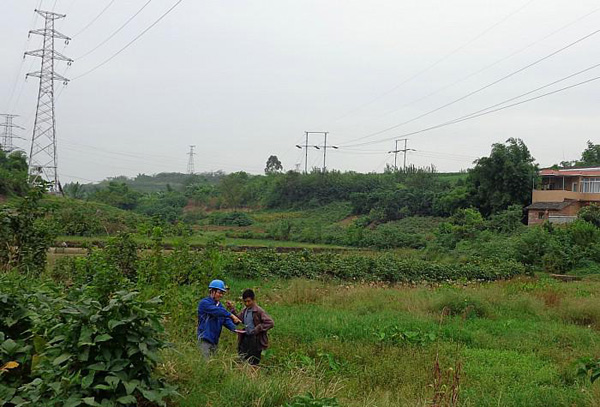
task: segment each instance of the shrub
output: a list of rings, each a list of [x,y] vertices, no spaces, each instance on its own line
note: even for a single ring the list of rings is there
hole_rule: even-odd
[[[463,264],[446,264],[402,257],[389,253],[375,257],[357,254],[315,253],[306,250],[279,254],[270,250],[260,250],[247,253],[228,253],[229,261],[225,262],[224,272],[235,277],[244,278],[258,278],[268,276],[276,276],[284,278],[302,277],[307,278],[317,278],[330,277],[348,280],[386,281],[394,283],[399,282],[475,280],[494,280],[508,278],[525,273],[523,265],[510,261],[494,261],[476,260]]]
[[[54,233],[43,219],[47,211],[39,205],[45,191],[43,187],[31,188],[25,197],[21,198],[15,209],[0,208],[0,255],[0,269],[8,270],[13,268],[23,273],[34,274],[39,274],[45,269],[47,252],[53,240]]]
[[[490,315],[490,307],[478,299],[472,297],[459,292],[452,291],[448,291],[441,296],[433,305],[433,310],[440,312],[444,311],[448,313],[448,315],[460,315],[465,318],[486,317]]]
[[[583,220],[589,222],[593,224],[597,227],[600,227],[600,205],[593,204],[582,208],[579,212],[578,217]]]
[[[214,225],[227,226],[249,226],[253,224],[253,220],[244,212],[215,212],[209,216],[209,223]]]
[[[11,405],[42,405],[51,407],[88,405],[93,406],[133,406],[151,403],[162,406],[166,405],[164,399],[175,392],[152,375],[158,361],[158,351],[165,347],[160,320],[163,316],[158,310],[160,301],[156,299],[145,301],[138,300],[136,292],[119,291],[113,294],[105,306],[94,298],[95,292],[85,288],[72,290],[65,295],[55,288],[46,286],[37,287],[10,275],[2,275],[0,279],[3,293],[0,297],[0,375],[0,400]]]
[[[291,402],[286,403],[284,407],[338,407],[339,404],[336,398],[319,398],[312,394],[311,392],[306,395],[302,395],[294,397]]]

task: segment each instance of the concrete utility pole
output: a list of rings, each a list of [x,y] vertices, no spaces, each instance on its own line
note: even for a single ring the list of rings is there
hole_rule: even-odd
[[[0,123],[0,127],[3,127],[4,129],[0,143],[1,149],[7,153],[9,153],[15,150],[13,139],[17,138],[22,139],[14,134],[13,129],[19,129],[24,130],[24,128],[13,123],[13,118],[18,117],[18,115],[8,114],[0,114],[1,117],[2,115],[5,119],[5,123]]]
[[[323,168],[322,172],[325,173],[326,171],[326,153],[328,148],[337,149],[338,149],[338,146],[333,146],[335,145],[328,146],[327,144],[327,140],[328,132],[323,132],[324,136],[323,155]]]
[[[305,131],[305,144],[303,145],[296,145],[297,148],[306,150],[305,151],[305,164],[304,173],[306,174],[308,171],[308,151],[309,147],[317,149],[320,149],[320,147],[316,145],[309,145],[309,135],[312,134],[322,134],[326,132],[311,132]]]
[[[66,15],[36,9],[35,11],[44,18],[45,22],[44,28],[30,31],[29,34],[43,35],[43,47],[37,50],[25,52],[25,56],[41,57],[41,67],[39,71],[28,73],[27,77],[32,76],[40,79],[36,113],[29,159],[29,174],[33,180],[42,177],[51,183],[50,192],[59,192],[61,189],[58,178],[57,165],[58,167],[56,132],[54,91],[54,81],[59,80],[66,84],[69,80],[54,71],[55,60],[67,62],[70,66],[73,60],[55,51],[55,39],[63,39],[68,44],[70,38],[53,29],[55,20],[64,18]]]
[[[394,167],[396,171],[398,170],[397,163],[397,155],[400,151],[404,153],[404,160],[403,169],[405,172],[406,168],[406,161],[407,151],[417,151],[414,149],[408,149],[407,147],[407,143],[408,139],[397,139],[399,140],[395,140],[395,149],[388,152],[389,153],[394,153]],[[404,149],[398,149],[398,142],[400,141],[404,141]]]
[[[188,160],[187,173],[191,175],[192,175],[195,173],[194,164],[194,157],[195,153],[194,151],[195,145],[190,145],[190,150],[188,154],[189,158]]]

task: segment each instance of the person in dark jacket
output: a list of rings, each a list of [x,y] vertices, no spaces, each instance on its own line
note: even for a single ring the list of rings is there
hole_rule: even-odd
[[[207,359],[216,352],[223,325],[234,333],[236,329],[235,325],[241,322],[237,316],[226,310],[220,302],[226,291],[225,283],[221,280],[213,280],[209,285],[209,296],[201,300],[198,305],[197,316],[198,314],[197,336],[198,344],[202,352],[203,356]]]
[[[262,351],[269,346],[267,331],[274,327],[273,319],[260,307],[256,304],[254,290],[248,289],[243,292],[242,297],[245,307],[237,316],[245,326],[244,332],[238,335],[238,352],[241,358],[245,360],[252,365],[258,365],[261,359]],[[227,306],[232,313],[236,313],[234,305],[227,301]]]

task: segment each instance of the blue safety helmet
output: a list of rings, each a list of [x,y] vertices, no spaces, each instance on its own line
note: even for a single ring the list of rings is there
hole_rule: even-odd
[[[208,287],[210,289],[217,289],[223,292],[226,292],[227,289],[225,284],[224,281],[216,279],[216,280],[211,281]]]

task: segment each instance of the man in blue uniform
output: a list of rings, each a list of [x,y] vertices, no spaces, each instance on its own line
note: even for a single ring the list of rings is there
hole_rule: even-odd
[[[203,356],[207,359],[216,352],[223,325],[232,332],[235,332],[235,325],[241,322],[237,316],[226,310],[220,302],[226,291],[225,283],[221,280],[213,280],[209,285],[209,296],[203,299],[199,302],[197,311],[198,319],[197,334],[198,344],[202,352]]]

